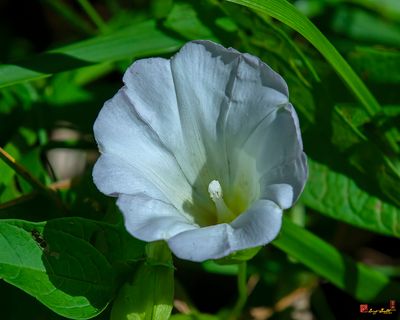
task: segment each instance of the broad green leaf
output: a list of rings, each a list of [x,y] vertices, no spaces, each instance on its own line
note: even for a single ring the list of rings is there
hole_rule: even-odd
[[[353,296],[359,301],[366,302],[385,302],[400,296],[400,284],[393,281],[388,277],[381,273],[363,264],[355,262],[349,257],[343,254],[332,246],[312,233],[296,225],[285,218],[282,229],[277,239],[273,241],[274,245],[305,265],[319,275]]]
[[[350,164],[358,171],[369,178],[378,187],[382,193],[392,200],[395,204],[400,206],[400,201],[398,195],[400,192],[400,169],[396,165],[395,158],[386,156],[382,150],[384,150],[386,140],[384,136],[386,130],[381,127],[381,130],[376,130],[373,139],[368,139],[366,135],[362,132],[364,127],[370,120],[367,114],[362,109],[349,105],[339,105],[334,108],[335,113],[332,118],[333,120],[332,124],[333,132],[332,142],[335,143],[340,150],[345,150]],[[398,133],[395,129],[390,132],[394,138],[399,139]],[[398,151],[399,147],[397,144],[392,148]]]
[[[308,158],[309,170],[309,178],[301,198],[305,205],[327,216],[374,232],[392,236],[400,237],[400,210],[399,208],[371,195],[362,189],[351,179],[345,175],[331,170],[326,166],[312,160]]]
[[[374,0],[342,0],[340,1],[347,2],[352,2],[356,4],[377,12],[378,13],[383,16],[387,18],[392,19],[397,22],[399,18],[400,20],[400,2],[397,0],[382,0],[378,1]]]
[[[37,224],[19,221],[1,221],[0,228],[1,239],[0,274],[5,281],[29,293],[55,312],[68,318],[83,319],[91,318],[101,312],[107,305],[112,295],[113,285],[112,270],[106,259],[88,243],[67,233],[47,228],[45,224]]]
[[[127,258],[118,256],[121,251],[129,248],[132,244],[127,245],[127,241],[123,234],[119,234],[116,227],[78,218],[63,218],[40,223],[29,222],[21,220],[0,220],[0,277],[7,282],[19,288],[33,296],[53,311],[65,317],[75,319],[88,319],[98,314],[107,306],[113,295],[115,284],[115,273],[111,266],[119,260]],[[143,246],[137,246],[134,257],[143,254]]]
[[[155,21],[149,20],[131,26],[127,28],[108,35],[101,36],[90,39],[47,52],[31,58],[11,64],[6,64],[0,65],[0,87],[11,85],[20,82],[41,78],[56,73],[75,69],[108,61],[114,61],[128,58],[131,59],[148,55],[153,55],[172,52],[177,50],[182,44],[182,42],[167,35],[158,30]]]
[[[202,23],[198,17],[198,13],[194,9],[189,3],[182,3],[176,2],[173,6],[167,18],[164,23],[165,27],[172,30],[176,32],[185,38],[190,40],[195,39],[205,39],[216,40],[216,38],[208,27]]]
[[[53,229],[62,231],[90,243],[93,246],[113,265],[123,261],[134,261],[142,259],[145,254],[145,242],[136,239],[126,232],[124,226],[117,225],[113,225],[82,218],[62,218],[51,220],[46,224]]]
[[[348,8],[343,8],[337,11],[332,22],[332,28],[335,32],[346,35],[349,38],[360,41],[364,41],[372,43],[376,45],[380,44],[400,47],[400,28],[382,19],[377,15],[368,13],[364,11],[355,9],[352,10]]]
[[[334,108],[334,112],[332,116],[332,136],[331,140],[333,143],[341,152],[346,151],[350,151],[358,144],[362,142],[368,142],[368,140],[364,133],[358,129],[365,125],[372,120],[370,118],[363,109],[357,107],[352,105],[336,105]]]
[[[327,60],[331,64],[335,70],[343,79],[371,116],[374,115],[381,109],[380,106],[368,89],[358,76],[330,42],[327,39],[315,26],[310,20],[298,11],[295,7],[285,0],[227,0],[250,8],[265,14],[267,14],[289,26],[298,32],[312,44]]]
[[[150,5],[153,16],[158,19],[166,17],[170,11],[173,5],[173,0],[152,0]]]
[[[365,80],[374,83],[387,83],[400,84],[400,52],[387,50],[380,48],[361,47],[357,47],[348,54],[348,61],[357,72],[362,75]]]
[[[166,244],[162,240],[154,243],[149,243],[146,248],[147,257],[147,261],[139,267],[134,276],[132,282],[125,283],[120,290],[114,302],[111,314],[111,320],[165,320],[169,319],[171,313],[174,293],[174,272],[171,253]]]

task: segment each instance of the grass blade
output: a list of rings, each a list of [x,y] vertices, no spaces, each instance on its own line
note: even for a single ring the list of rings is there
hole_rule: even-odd
[[[305,38],[322,54],[335,70],[342,78],[367,111],[371,116],[375,115],[381,108],[377,101],[362,81],[331,43],[327,39],[310,20],[296,9],[295,7],[285,0],[227,0],[227,1],[242,5],[273,17],[274,18],[289,26],[299,33]]]

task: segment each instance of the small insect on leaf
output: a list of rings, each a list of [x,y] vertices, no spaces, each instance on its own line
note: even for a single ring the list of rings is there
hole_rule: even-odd
[[[32,229],[31,232],[31,234],[33,238],[40,248],[47,253],[48,251],[49,253],[49,246],[45,239],[42,236],[36,229]]]

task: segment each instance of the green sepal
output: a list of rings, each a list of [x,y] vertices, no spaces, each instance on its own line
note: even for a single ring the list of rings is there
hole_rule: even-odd
[[[172,255],[170,250],[166,242],[161,240],[159,241],[152,242],[146,244],[145,253],[146,251],[147,260],[146,258],[147,263],[154,265],[154,264],[159,265],[166,265],[173,266],[172,263]]]
[[[132,281],[126,282],[121,288],[114,302],[111,313],[111,320],[163,320],[169,319],[173,307],[174,287],[174,271],[171,253],[164,241],[158,241],[146,245],[146,250],[147,260],[139,266],[133,277]]]
[[[224,265],[229,264],[237,264],[251,259],[259,252],[262,247],[263,246],[259,246],[257,247],[251,248],[238,251],[235,252],[226,257],[219,259],[215,260],[216,263]]]

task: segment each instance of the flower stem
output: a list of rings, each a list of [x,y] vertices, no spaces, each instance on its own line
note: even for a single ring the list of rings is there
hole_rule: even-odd
[[[247,288],[247,263],[248,262],[244,261],[239,264],[239,268],[237,278],[238,294],[238,298],[234,307],[232,311],[230,319],[237,319],[240,315],[246,303],[248,295]]]

